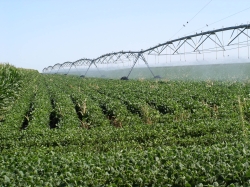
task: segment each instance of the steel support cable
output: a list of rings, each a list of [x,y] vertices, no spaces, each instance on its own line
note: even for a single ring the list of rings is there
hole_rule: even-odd
[[[158,53],[159,56],[165,49],[169,44],[167,44],[163,46],[162,47]]]
[[[120,53],[116,54],[115,56],[116,60],[115,58],[114,63],[120,63],[120,57],[123,55]]]
[[[112,60],[114,64],[116,63],[117,59],[117,54],[116,53],[112,56]]]
[[[204,49],[203,47],[204,41],[207,39],[204,40],[202,41],[203,37],[205,35],[201,35],[200,40],[198,42],[199,45],[202,45],[202,53]],[[203,61],[204,59],[204,52],[203,54]],[[201,44],[201,40],[202,42]],[[198,48],[197,47],[197,49],[198,49]]]
[[[148,56],[150,55],[147,55],[147,63],[148,61]]]
[[[198,45],[200,43],[204,35],[201,35],[200,40],[199,38]]]
[[[216,39],[216,33],[215,35],[215,42],[216,54],[216,61],[217,59],[217,52]]]
[[[209,35],[202,35],[202,36],[198,42],[196,45],[193,40],[192,40],[195,45],[194,49],[194,53],[209,37],[210,39],[210,35],[212,34],[207,34]],[[201,41],[201,40],[203,37],[204,36],[206,36],[206,38]]]
[[[62,63],[58,69],[57,73],[58,75],[60,68],[61,70]]]
[[[122,64],[123,63],[124,63],[122,58],[123,54],[120,54],[117,59],[117,61],[120,60]]]
[[[175,51],[176,49],[176,47],[173,42],[172,44],[174,48],[174,50],[172,47],[172,50]],[[178,51],[177,52],[177,54],[179,54]],[[174,55],[175,53],[175,52],[172,54]]]
[[[97,69],[97,71],[98,71],[100,75],[102,75],[100,71],[95,62],[93,62],[93,63]]]
[[[197,46],[192,37],[191,40],[193,42],[194,46],[196,46]],[[194,51],[198,50],[196,48],[196,47],[194,47],[195,50]],[[192,46],[191,43],[190,46]]]
[[[216,52],[216,48],[217,48],[217,52],[222,51],[226,50],[225,51],[232,49],[237,49],[238,47],[238,46],[234,48],[229,48],[228,46],[224,46],[227,48],[224,48],[224,49],[220,47],[222,49],[218,50],[218,47],[214,46],[215,47],[208,48],[198,51],[191,51],[189,52],[185,51],[186,56],[187,55],[189,54],[193,54],[200,53],[198,54],[205,53],[212,53]],[[245,42],[239,42],[240,47],[241,46],[240,48],[248,47],[247,42],[246,44],[246,40]],[[176,54],[172,54],[172,56],[181,55],[183,55],[183,53],[180,53]],[[237,43],[236,44],[232,44],[229,46],[234,46],[239,44]],[[250,47],[250,42],[249,45]]]
[[[208,38],[210,38],[215,43],[215,47],[218,48],[216,47],[216,44],[219,46],[224,50],[224,47],[218,37],[217,34],[214,34],[215,35],[215,40],[213,38],[210,37],[211,35],[208,36]],[[219,43],[216,41],[216,38],[218,39]],[[220,43],[220,44],[219,43]]]
[[[197,50],[195,48],[195,46],[194,46],[187,41],[185,42],[195,50],[193,51]],[[191,38],[191,40],[192,40],[192,39]]]
[[[95,61],[92,61],[89,66],[87,70],[84,75],[84,78],[86,76],[91,66],[94,62]]]
[[[180,56],[180,61],[182,61],[181,54],[181,52],[179,56]]]
[[[67,73],[68,75],[73,65],[73,63],[71,63],[71,65]]]
[[[99,57],[99,61],[101,64],[105,64],[104,60],[105,61],[108,57],[108,55],[107,55],[105,56],[104,56],[100,58]]]
[[[218,41],[217,45],[223,49],[224,51],[224,47],[220,39],[216,33],[215,34],[215,35],[218,40]]]
[[[234,50],[240,48],[244,48],[248,46],[246,45],[242,46],[238,47],[239,46],[236,47],[228,48],[227,51]],[[205,51],[205,53],[212,53],[216,51],[213,50],[209,50]],[[211,48],[209,49],[213,49],[215,48]],[[223,50],[218,50],[221,51]]]
[[[49,74],[50,72],[51,74],[52,68],[51,66]]]
[[[166,64],[167,62],[167,54],[168,56],[167,51],[167,46],[166,49]]]
[[[73,64],[76,70],[76,74],[78,74],[79,71],[76,65],[74,64]]]
[[[106,60],[107,65],[109,61],[113,60],[113,58],[114,54],[111,54],[108,59],[109,60]]]
[[[248,29],[247,28],[245,28],[242,30],[238,29],[242,32],[239,34],[244,34],[245,35],[249,38],[250,38],[250,36],[249,36],[247,31],[247,35],[245,32],[246,29],[247,29],[248,32]]]
[[[214,49],[216,48],[212,48],[205,50],[204,53],[214,53],[215,51],[215,50],[211,50],[209,49]],[[238,49],[238,45],[237,47],[229,48],[225,51],[228,51]],[[247,47],[247,45],[239,47],[240,49],[243,48]],[[185,54],[190,54],[191,55],[195,53],[187,53]],[[224,51],[222,50],[216,50],[218,51]]]
[[[185,53],[186,49],[185,50],[186,43],[185,41],[184,46],[184,59],[186,63],[186,57]]]
[[[87,65],[88,61],[87,63],[88,59],[81,59],[79,60],[78,60],[74,62],[73,62],[72,66],[73,64],[76,70],[77,70],[77,74],[80,73],[81,74],[80,68],[79,70],[77,67],[78,66]]]
[[[222,31],[222,43],[224,47],[224,34],[223,36],[224,31]],[[223,57],[225,57],[224,53],[225,49],[223,51]],[[224,28],[223,25],[222,28]]]
[[[202,44],[202,53],[204,49],[204,47],[203,42]],[[204,60],[204,52],[203,54],[203,62]]]
[[[129,77],[135,65],[139,59],[140,58],[140,54],[139,54],[135,57],[134,62],[131,69],[130,70],[127,76],[127,79]]]
[[[155,78],[155,76],[153,72],[149,66],[148,63],[142,53],[141,53],[137,55],[140,55],[139,59],[140,58],[141,58],[147,66],[154,78]]]
[[[205,54],[210,53],[215,53],[216,51],[216,47],[212,47],[212,48],[205,49],[202,51],[200,51],[200,54],[205,53]],[[185,55],[192,55],[197,54],[199,53],[191,52],[185,52]],[[227,48],[226,51],[237,49],[238,49],[238,46],[237,47]],[[239,49],[240,48],[244,48],[248,47],[246,43],[245,45],[240,45]],[[183,55],[183,53],[178,53],[180,54],[170,55],[172,56],[182,55],[181,54]],[[218,50],[218,46],[217,48],[217,52],[223,51],[223,49]],[[249,45],[250,47],[250,42]],[[231,45],[234,46],[235,46],[235,45]],[[237,45],[239,44],[235,44]]]
[[[177,51],[178,54],[178,50],[184,45],[187,40],[186,38],[180,45],[180,41],[179,44],[177,46],[176,50],[174,51],[174,55]]]
[[[155,53],[159,53],[158,48],[155,48],[153,49],[148,53],[150,55],[154,50]],[[156,51],[155,49],[156,49],[158,50]]]
[[[240,42],[239,41],[239,45],[243,46],[241,45],[245,46],[248,46],[247,41],[240,41],[242,42]],[[229,45],[232,46],[238,45],[238,43],[234,44]],[[225,45],[225,47],[226,47],[226,46]]]
[[[169,44],[168,47],[174,51],[174,50]],[[171,55],[171,53],[172,55],[171,50],[169,54]],[[173,45],[173,44],[172,43],[172,45]],[[175,46],[174,45],[174,47],[175,47]]]
[[[238,37],[239,39],[239,35],[243,33],[246,34],[243,32],[247,29],[245,27],[243,30],[238,29],[237,30],[237,35],[232,39],[231,39],[227,45],[229,45]],[[239,31],[239,30],[240,30],[240,34]]]
[[[240,55],[239,52],[239,29],[237,29],[238,41],[238,60]]]
[[[247,37],[247,41],[248,49],[248,60],[249,58],[249,47],[248,43],[249,37]],[[249,27],[247,30],[247,36],[248,34]],[[248,23],[249,25],[249,22]]]
[[[200,28],[189,33],[188,34],[201,30],[207,27],[222,21],[236,15],[241,13],[245,11],[250,9],[250,7],[247,8],[242,10],[231,15],[221,19],[217,21],[213,22],[209,24],[206,24],[206,26]]]
[[[198,14],[210,4],[213,0],[210,0],[197,14],[192,18],[191,19],[189,22],[191,22]]]
[[[188,21],[187,22],[188,25],[196,16],[210,4],[213,0],[211,0],[201,9]],[[175,36],[184,28],[185,28],[185,25],[183,25],[169,40],[170,40]]]
[[[181,40],[180,40],[176,47],[178,48],[181,42]],[[179,36],[178,38],[180,38]]]
[[[76,65],[73,63],[72,62],[72,67],[76,67],[74,68],[77,69]]]
[[[197,45],[197,37],[195,37],[196,40],[195,45]],[[197,52],[196,54],[196,62],[197,60]]]
[[[170,64],[171,62],[171,47],[170,49]]]

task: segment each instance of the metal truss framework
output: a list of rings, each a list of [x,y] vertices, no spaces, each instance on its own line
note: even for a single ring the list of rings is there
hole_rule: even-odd
[[[249,52],[250,36],[248,32],[250,28],[250,24],[243,25],[235,26],[210,31],[202,32],[172,40],[141,51],[124,51],[108,53],[101,56],[95,59],[85,59],[87,58],[80,59],[74,62],[65,62],[62,64],[56,64],[43,69],[43,73],[60,73],[58,70],[68,68],[67,75],[73,66],[76,68],[80,66],[88,66],[87,70],[84,75],[85,77],[90,67],[93,65],[99,70],[97,66],[99,64],[112,64],[123,63],[128,61],[133,62],[133,64],[126,78],[128,78],[134,67],[139,60],[142,60],[146,65],[150,71],[153,77],[157,78],[160,76],[155,76],[150,68],[148,63],[144,55],[171,55],[194,54],[198,54],[229,50],[236,45],[239,49],[239,46],[244,47],[248,47],[248,59],[249,57]],[[204,45],[209,41],[213,43],[213,47],[205,48],[204,50]],[[224,42],[225,37],[224,32],[229,36],[228,42]],[[245,40],[240,42],[238,38],[245,36]],[[185,45],[187,45],[189,50],[185,50]]]

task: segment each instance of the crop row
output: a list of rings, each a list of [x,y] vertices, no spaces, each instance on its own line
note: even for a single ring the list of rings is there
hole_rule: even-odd
[[[16,150],[3,151],[0,156],[1,160],[0,183],[5,186],[25,186],[29,185],[42,186],[118,186],[230,186],[250,186],[250,176],[249,163],[248,159],[250,155],[249,149],[239,142],[235,142],[234,144],[218,145],[206,148],[199,146],[190,146],[186,148],[174,147],[157,147],[145,150],[137,150],[139,149],[112,151],[108,153],[85,152],[78,148],[67,147],[67,148],[46,149],[42,147],[38,149],[26,149],[20,148]]]
[[[190,93],[181,93],[182,90],[185,91],[188,85],[184,86],[182,82],[173,83],[172,89],[168,88],[170,92],[163,93],[163,90],[169,85],[165,83],[153,83],[147,82],[136,85],[134,82],[130,83],[114,83],[114,81],[108,84],[106,80],[84,81],[80,87],[78,82],[72,76],[72,80],[68,79],[72,88],[76,87],[83,90],[93,98],[101,107],[106,106],[116,107],[116,109],[110,110],[111,116],[115,116],[112,112],[116,112],[116,115],[125,116],[131,113],[142,118],[138,120],[133,120],[134,123],[140,123],[150,124],[149,121],[153,121],[153,125],[157,123],[167,125],[177,131],[180,137],[194,137],[207,136],[216,142],[217,136],[222,136],[229,140],[233,136],[237,136],[242,134],[243,128],[242,123],[249,123],[249,121],[245,120],[247,117],[246,113],[248,104],[247,98],[244,98],[244,114],[240,110],[242,103],[239,104],[238,97],[249,97],[249,95],[241,96],[242,90],[241,84],[229,85],[236,90],[230,91],[227,85],[222,86],[220,82],[216,84],[213,89],[206,83],[191,83],[190,88],[195,84],[194,90],[189,90]],[[215,106],[204,103],[204,99],[209,103],[214,99],[214,95],[221,90],[221,92],[227,92],[227,95]],[[170,113],[162,113],[159,109],[160,105],[174,111]],[[213,93],[204,96],[203,86],[207,85],[208,86],[207,90]],[[147,93],[145,91],[150,89],[153,85],[157,87]],[[179,92],[174,93],[176,87],[179,88]],[[156,101],[158,104],[153,105],[151,101]],[[239,116],[244,115],[243,122]],[[200,91],[200,95],[196,92]],[[233,131],[233,129],[237,129],[237,131]]]
[[[68,76],[29,74],[29,79],[24,79],[20,96],[15,102],[12,110],[7,112],[5,121],[1,122],[0,131],[1,135],[0,156],[0,183],[4,186],[127,186],[231,186],[250,186],[249,147],[249,112],[250,105],[249,84],[245,82],[213,82],[172,81],[168,82],[160,81],[129,81],[94,79],[84,79]]]
[[[18,97],[20,93],[20,91],[23,86],[23,82],[25,82],[25,79],[31,77],[27,75],[28,73],[25,73],[23,70],[15,68],[14,66],[7,64],[3,64],[1,65],[0,66],[0,122],[5,120],[5,114],[9,111],[10,111],[14,103],[14,102]],[[28,72],[32,74],[36,71],[32,71]]]
[[[229,115],[225,118],[214,120],[214,117],[207,117],[204,121],[204,116],[200,115],[201,119],[197,118],[193,120],[169,121],[169,116],[174,114],[161,114],[157,112],[158,110],[143,100],[143,93],[141,98],[126,91],[122,90],[123,94],[119,94],[118,85],[113,84],[111,89],[107,83],[105,88],[105,82],[99,81],[99,83],[89,81],[90,85],[86,80],[83,85],[78,85],[81,80],[76,84],[74,78],[68,80],[67,84],[60,84],[60,77],[47,78],[43,77],[39,77],[39,84],[32,89],[25,90],[23,95],[24,99],[20,98],[19,100],[22,105],[22,113],[18,106],[14,108],[20,112],[13,111],[5,124],[13,123],[17,125],[8,127],[8,128],[19,129],[31,129],[35,127],[38,129],[63,127],[68,128],[75,128],[82,127],[89,128],[99,126],[106,126],[110,124],[117,127],[121,127],[125,125],[138,125],[153,124],[161,124],[171,130],[172,138],[185,140],[188,145],[195,141],[199,143],[215,144],[218,140],[225,141],[237,139],[245,135],[248,128],[249,121],[248,117],[249,103],[247,98],[235,100],[239,103],[230,103],[236,108],[234,113]],[[126,85],[127,88],[131,88],[133,83],[130,86]],[[169,103],[166,99],[165,105]],[[227,104],[225,100],[222,104]],[[185,103],[186,98],[182,99]],[[230,105],[225,107],[231,107]],[[152,120],[154,117],[155,121]]]

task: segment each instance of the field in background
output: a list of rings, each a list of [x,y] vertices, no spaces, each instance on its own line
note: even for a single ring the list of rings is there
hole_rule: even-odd
[[[20,69],[8,65],[0,68],[0,95],[2,99],[0,107],[1,114],[0,125],[0,185],[5,186],[186,186],[250,186],[250,152],[249,148],[250,108],[250,81],[247,77],[249,70],[249,64],[241,64],[237,66],[233,65],[228,66],[216,65],[209,71],[209,66],[189,67],[174,67],[166,69],[153,68],[168,74],[173,79],[149,80],[144,79],[124,81],[114,79],[84,78],[73,76],[40,74],[36,71]],[[193,80],[184,76],[186,74],[206,77],[203,72],[211,72],[209,80]],[[117,71],[117,78],[123,75]],[[238,76],[232,80],[232,73]],[[226,80],[227,75],[230,79]],[[212,80],[216,78],[221,80]]]
[[[236,64],[224,64],[202,65],[178,66],[153,67],[151,69],[155,75],[160,75],[163,79],[174,80],[206,80],[210,79],[213,80],[245,80],[249,78],[250,67],[250,63],[238,63]],[[99,77],[106,78],[119,79],[123,76],[127,76],[130,69],[129,68],[123,69],[111,70],[107,70],[99,69],[99,72],[95,67],[91,67],[90,71],[87,73],[87,77]],[[147,67],[142,68],[134,68],[129,78],[132,79],[152,79],[152,75]],[[76,71],[72,67],[70,74],[74,74],[78,75],[85,74],[86,69],[80,69]],[[60,71],[61,73],[64,71]]]

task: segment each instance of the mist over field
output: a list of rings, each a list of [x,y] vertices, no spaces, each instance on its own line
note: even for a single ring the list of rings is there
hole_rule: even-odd
[[[173,80],[245,80],[249,79],[250,63],[229,63],[227,64],[213,64],[197,65],[175,66],[151,67],[151,69],[156,76],[159,75],[162,79]],[[105,78],[118,79],[124,76],[127,76],[131,68],[109,69],[100,68],[92,67],[87,73],[86,77],[98,77]],[[154,78],[147,67],[135,67],[132,71],[129,77],[131,79],[151,79]],[[72,69],[69,74],[84,75],[87,69],[80,69],[76,70]],[[61,70],[59,73],[63,73]]]

